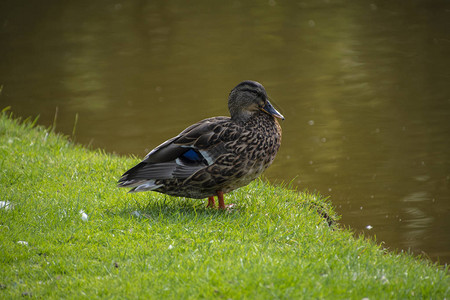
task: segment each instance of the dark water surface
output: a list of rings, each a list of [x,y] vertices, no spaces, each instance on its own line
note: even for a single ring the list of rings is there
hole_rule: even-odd
[[[450,1],[445,1],[178,1],[3,1],[0,5],[0,108],[10,105],[17,116],[40,116],[39,123],[50,126],[58,106],[57,130],[71,136],[76,113],[79,117],[76,132],[77,141],[121,154],[134,154],[141,157],[149,150],[194,122],[207,117],[228,114],[226,103],[229,91],[242,80],[249,79],[260,81],[285,117],[282,147],[274,164],[264,175],[272,182],[291,182],[300,189],[315,190],[330,197],[342,217],[341,223],[350,226],[357,232],[373,235],[389,249],[411,249],[443,264],[450,261]],[[118,176],[125,170],[116,170]]]

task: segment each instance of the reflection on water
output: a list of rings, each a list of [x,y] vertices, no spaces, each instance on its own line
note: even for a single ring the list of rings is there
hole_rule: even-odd
[[[361,3],[341,0],[289,2],[204,2],[200,5],[178,1],[151,2],[141,1],[79,1],[75,3],[61,1],[33,2],[18,0],[1,4],[0,84],[3,88],[0,100],[0,107],[11,105],[14,112],[24,116],[41,114],[40,124],[51,125],[55,108],[59,108],[58,130],[70,135],[78,112],[77,141],[114,152],[142,156],[150,149],[194,122],[207,117],[228,114],[226,101],[229,90],[242,80],[249,79],[261,81],[286,118],[283,124],[283,144],[275,163],[265,174],[273,182],[292,182],[301,190],[306,188],[330,196],[342,217],[342,223],[367,234],[373,234],[389,248],[411,249],[441,262],[450,262],[450,140],[450,55],[450,7],[447,1],[413,1],[394,3]]]

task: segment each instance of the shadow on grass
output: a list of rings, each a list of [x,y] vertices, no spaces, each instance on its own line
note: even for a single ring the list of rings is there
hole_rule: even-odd
[[[109,209],[105,212],[112,216],[119,216],[125,218],[130,218],[156,220],[164,220],[175,223],[181,222],[187,219],[209,219],[226,220],[244,218],[250,214],[254,213],[254,209],[248,207],[251,205],[255,205],[244,199],[238,201],[234,201],[233,207],[224,211],[213,208],[206,207],[207,203],[206,199],[193,199],[180,197],[180,198],[162,195],[164,196],[151,196],[145,199],[141,197],[134,197],[127,199],[124,207],[120,209]],[[314,201],[302,200],[299,202],[292,202],[293,206],[306,208],[314,211],[331,227],[336,226],[337,219],[334,213],[329,213],[327,207],[320,203]]]
[[[200,199],[179,198],[167,196],[161,197],[150,197],[144,201],[142,198],[138,199],[133,198],[128,200],[124,207],[119,210],[109,209],[105,212],[112,216],[119,216],[125,218],[150,219],[154,220],[159,219],[171,220],[176,222],[186,218],[195,219],[201,219],[205,218],[209,219],[214,218],[224,218],[228,219],[237,217],[246,211],[246,204],[241,203],[228,210],[223,211],[216,208],[210,208],[206,207],[207,201]]]

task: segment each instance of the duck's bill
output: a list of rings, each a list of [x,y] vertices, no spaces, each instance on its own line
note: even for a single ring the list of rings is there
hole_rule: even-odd
[[[266,104],[262,109],[262,110],[271,115],[275,117],[279,118],[283,120],[285,119],[283,115],[276,110],[271,104],[268,100]]]

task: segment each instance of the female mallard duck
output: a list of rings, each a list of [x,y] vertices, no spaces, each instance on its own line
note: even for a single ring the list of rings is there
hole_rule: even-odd
[[[244,81],[237,85],[231,92],[229,96],[228,105],[231,117],[214,117],[203,120],[187,128],[178,135],[161,144],[147,154],[144,160],[123,174],[118,183],[118,187],[131,187],[130,192],[153,191],[175,196],[201,199],[208,197],[208,207],[215,207],[214,196],[218,195],[219,209],[225,209],[223,194],[248,184],[259,176],[273,161],[281,143],[281,127],[275,118],[285,119],[271,104],[264,88],[260,83],[253,81]]]

